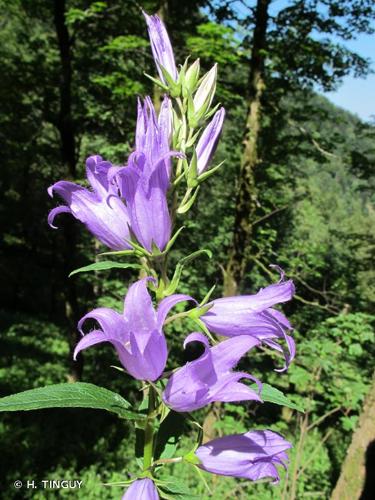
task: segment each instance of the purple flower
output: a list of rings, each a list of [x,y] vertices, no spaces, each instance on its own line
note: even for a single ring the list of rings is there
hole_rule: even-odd
[[[121,195],[125,198],[130,219],[130,225],[132,232],[140,244],[149,252],[153,252],[155,244],[159,251],[163,251],[170,239],[171,235],[171,220],[169,212],[166,194],[166,187],[168,180],[166,176],[164,164],[160,162],[153,172],[149,174],[148,169],[148,164],[145,156],[142,154],[137,157],[134,154],[129,160],[128,166],[119,169],[116,175],[116,181],[119,187]]]
[[[150,16],[143,12],[147,23],[148,31],[153,55],[161,81],[166,83],[162,72],[160,68],[163,67],[169,74],[174,81],[177,81],[178,75],[172,47],[166,28],[160,18],[156,15]]]
[[[77,184],[66,181],[58,181],[47,189],[51,198],[55,192],[62,197],[67,205],[62,205],[51,210],[48,217],[48,222],[51,227],[57,229],[53,224],[55,216],[61,213],[69,213],[84,224],[93,235],[110,248],[114,250],[122,250],[132,248],[128,242],[130,235],[128,225],[130,221],[128,211],[124,204],[118,195],[116,187],[110,184],[108,180],[108,173],[112,166],[110,162],[104,160],[99,156],[90,156],[86,161],[86,172],[87,178],[93,190],[91,191]]]
[[[107,341],[112,343],[116,350],[120,360],[125,369],[135,378],[141,380],[156,380],[164,370],[167,358],[167,344],[162,328],[165,319],[170,309],[176,304],[182,301],[191,300],[189,296],[180,294],[172,295],[162,300],[159,304],[157,313],[154,309],[151,298],[147,290],[147,281],[154,278],[147,277],[134,283],[129,289],[125,298],[123,315],[109,308],[98,308],[85,315],[79,322],[78,327],[82,334],[82,325],[89,318],[97,321],[101,329],[96,329],[85,335],[76,346],[74,353],[74,360],[80,351],[96,344]]]
[[[198,458],[201,462],[200,467],[205,470],[212,473],[221,475],[239,477],[255,481],[264,478],[272,478],[274,483],[279,482],[280,478],[276,465],[281,465],[286,468],[286,464],[288,457],[285,451],[293,446],[278,434],[269,430],[264,431],[251,431],[244,434],[235,435],[231,435],[213,440],[199,447],[195,453]]]
[[[224,108],[220,108],[215,114],[213,118],[204,131],[201,137],[198,142],[196,149],[197,157],[197,165],[198,173],[201,174],[208,166],[212,156],[214,154],[216,147],[222,128],[225,115],[225,111]]]
[[[138,112],[136,132],[136,151],[130,155],[127,166],[112,170],[112,178],[117,183],[121,196],[125,199],[129,215],[131,231],[141,245],[151,253],[155,244],[159,252],[164,250],[171,236],[171,222],[167,200],[167,193],[170,183],[169,179],[171,167],[170,160],[171,156],[181,156],[179,152],[171,151],[169,145],[172,128],[171,103],[169,98],[165,97],[162,104],[158,119],[150,98],[146,97],[143,106],[138,100]]]
[[[295,344],[293,338],[284,331],[292,329],[290,323],[282,313],[271,306],[291,300],[295,292],[295,288],[292,280],[284,281],[284,275],[282,274],[281,280],[277,283],[260,290],[257,294],[221,298],[208,303],[213,306],[200,318],[211,331],[219,335],[225,336],[250,335],[272,348],[282,352],[283,348],[274,340],[280,338],[285,339],[289,352],[285,353],[286,365],[283,369],[287,367],[295,356]]]
[[[122,497],[122,500],[159,500],[159,496],[155,485],[153,481],[149,478],[145,478],[143,479],[139,479],[133,482]]]
[[[259,395],[253,390],[238,381],[243,378],[251,379],[256,382],[261,390],[261,383],[249,374],[241,372],[233,372],[232,369],[243,355],[259,343],[257,339],[247,336],[239,336],[235,338],[226,340],[211,348],[206,337],[200,333],[196,332],[191,334],[185,339],[184,347],[190,342],[202,342],[204,346],[204,353],[197,359],[188,363],[171,375],[163,395],[163,400],[166,405],[179,412],[187,412],[195,410],[215,401],[228,402],[250,400],[262,401]]]

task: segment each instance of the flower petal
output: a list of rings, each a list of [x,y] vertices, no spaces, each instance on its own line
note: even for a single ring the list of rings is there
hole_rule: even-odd
[[[155,280],[151,277],[147,277],[137,281],[132,285],[131,285],[126,295],[124,303],[124,311],[123,316],[129,326],[130,331],[134,332],[137,343],[138,349],[143,352],[153,332],[158,330],[157,326],[156,313],[153,306],[151,297],[147,289],[147,282]]]
[[[184,301],[192,301],[197,302],[193,298],[188,295],[182,294],[175,294],[165,298],[159,303],[157,313],[157,324],[159,329],[161,329],[166,318],[171,308],[177,304]]]
[[[239,361],[241,357],[251,349],[260,344],[259,340],[248,335],[244,335],[240,336],[237,336],[221,342],[211,349],[213,362],[217,371],[224,372],[231,370]]]
[[[149,478],[143,478],[135,481],[129,486],[122,498],[122,500],[159,500],[159,497],[157,489],[153,481]]]
[[[116,348],[120,345],[118,341],[117,337],[112,337],[110,333],[107,333],[100,330],[95,330],[83,336],[74,349],[73,358],[75,361],[79,352],[87,348],[102,342],[111,342]]]
[[[126,335],[127,323],[123,316],[117,312],[109,308],[97,308],[88,313],[79,320],[78,326],[78,330],[83,334],[82,327],[84,323],[87,319],[92,319],[98,322],[98,323],[105,334],[117,339],[121,342],[126,340]]]
[[[55,208],[50,211],[48,215],[48,223],[50,227],[54,229],[58,229],[57,226],[53,225],[54,219],[58,214],[63,213],[68,213],[72,214],[71,209],[68,207],[63,205]]]

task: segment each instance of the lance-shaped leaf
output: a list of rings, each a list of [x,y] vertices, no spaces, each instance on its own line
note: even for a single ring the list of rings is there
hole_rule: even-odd
[[[26,411],[50,408],[85,408],[100,409],[115,413],[122,418],[129,419],[144,419],[144,415],[129,410],[131,404],[120,395],[107,389],[89,383],[78,382],[74,383],[68,383],[56,384],[44,387],[29,390],[1,398],[0,399],[0,411]]]
[[[281,406],[285,406],[292,409],[296,410],[300,412],[304,412],[304,409],[300,406],[293,402],[285,396],[283,392],[276,388],[268,384],[263,383],[261,394],[262,400],[265,402],[270,402]],[[256,390],[256,384],[252,384],[254,385],[250,386],[253,390]]]
[[[123,269],[130,268],[135,269],[139,269],[143,266],[136,264],[124,263],[112,261],[100,261],[102,262],[97,262],[77,269],[73,271],[69,274],[69,277],[79,273],[85,272],[98,271],[107,270],[115,268]]]

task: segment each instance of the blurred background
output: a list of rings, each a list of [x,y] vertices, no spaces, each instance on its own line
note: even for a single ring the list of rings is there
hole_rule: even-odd
[[[47,187],[61,178],[84,183],[84,161],[89,154],[99,154],[117,164],[123,164],[133,147],[137,96],[151,95],[157,107],[161,95],[143,73],[156,74],[141,8],[164,18],[180,65],[189,53],[192,61],[199,57],[204,71],[219,62],[217,101],[225,105],[227,116],[215,163],[226,160],[219,172],[204,184],[197,202],[184,223],[186,229],[176,245],[175,259],[202,246],[214,252],[213,260],[200,259],[184,271],[181,290],[201,299],[216,282],[216,297],[228,292],[250,293],[278,279],[269,264],[279,264],[297,285],[296,299],[283,308],[294,325],[298,356],[286,374],[275,373],[282,360],[266,352],[253,354],[241,363],[252,374],[281,389],[307,410],[302,414],[267,403],[220,406],[200,411],[208,437],[269,427],[294,442],[289,471],[278,486],[205,475],[211,494],[192,470],[176,466],[165,472],[183,479],[196,498],[251,499],[341,499],[372,498],[369,471],[374,466],[370,444],[375,438],[374,334],[375,274],[375,196],[375,86],[370,52],[375,48],[373,0],[141,1],[0,0],[1,11],[0,30],[0,120],[1,162],[0,203],[1,239],[0,327],[1,331],[0,388],[1,396],[51,383],[84,380],[118,391],[135,404],[141,399],[135,382],[110,367],[117,362],[113,349],[105,346],[89,350],[77,364],[72,362],[70,353],[77,340],[76,321],[95,306],[121,308],[126,287],[137,275],[113,271],[67,277],[73,269],[90,263],[103,248],[77,223],[64,214],[57,220],[61,228],[55,232],[47,226],[47,212],[57,204],[47,196]],[[61,498],[109,499],[121,497],[123,488],[100,483],[121,481],[138,468],[132,457],[136,437],[126,422],[101,412],[74,409],[3,414],[0,423],[1,498]],[[85,483],[81,490],[53,491],[15,490],[14,480],[79,479]],[[170,369],[182,363],[182,339],[188,332],[186,323],[175,323],[166,329],[171,350]],[[194,431],[187,422],[180,447],[187,450]]]

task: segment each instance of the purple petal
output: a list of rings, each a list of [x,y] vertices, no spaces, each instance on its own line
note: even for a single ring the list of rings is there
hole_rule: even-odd
[[[167,32],[163,23],[157,15],[150,16],[143,12],[147,23],[152,52],[158,71],[161,80],[165,83],[163,75],[160,69],[160,65],[164,67],[176,82],[178,76],[171,43]]]
[[[159,500],[159,497],[157,489],[153,481],[147,477],[143,479],[139,479],[133,482],[128,488],[122,498],[122,500]]]
[[[159,329],[161,329],[168,314],[171,308],[177,304],[184,301],[192,301],[197,302],[193,298],[188,295],[182,294],[175,294],[165,298],[160,302],[158,306],[157,317],[157,324]]]
[[[108,172],[112,165],[109,161],[103,161],[102,157],[98,155],[94,155],[87,158],[86,163],[86,174],[87,178],[91,185],[95,193],[102,198],[107,198],[109,190],[108,176]]]
[[[83,335],[82,327],[84,323],[87,319],[92,319],[97,321],[103,331],[104,332],[114,338],[116,338],[120,341],[125,340],[124,333],[127,324],[122,315],[115,311],[109,308],[97,308],[88,313],[81,318],[78,324],[78,329]]]
[[[198,342],[202,343],[205,347],[209,348],[210,346],[208,339],[205,335],[200,332],[193,332],[186,337],[183,344],[183,347],[186,348],[186,345],[191,342]]]
[[[129,349],[121,346],[117,350],[121,362],[128,372],[135,378],[139,380],[147,380],[154,381],[159,378],[165,368],[168,352],[165,338],[162,333],[154,331],[147,340],[147,344],[141,353],[138,339],[134,333],[130,333]]]
[[[232,338],[219,343],[211,349],[213,361],[217,370],[223,372],[231,370],[239,361],[241,357],[251,349],[261,343],[256,338],[246,335],[245,335]]]
[[[83,337],[78,343],[74,350],[73,357],[75,361],[79,352],[87,348],[102,342],[111,342],[115,347],[122,346],[119,342],[117,337],[111,337],[111,333],[107,333],[100,330],[94,330]]]
[[[201,463],[200,467],[209,472],[223,475],[246,478],[253,480],[268,477],[278,481],[279,475],[275,465],[284,464],[286,457],[285,451],[291,447],[291,444],[279,435],[271,431],[251,431],[244,434],[227,436],[213,440],[199,447],[195,452]]]
[[[76,184],[66,181],[60,181],[49,187],[48,191],[51,196],[55,192],[63,198],[74,217],[86,225],[90,232],[111,249],[118,250],[122,250],[131,246],[126,242],[130,237],[128,226],[129,219],[127,209],[118,196],[112,193],[115,200],[111,201],[111,206],[108,205],[107,199],[100,196],[103,191],[92,192]],[[52,219],[56,212],[50,216]]]
[[[216,147],[222,128],[225,115],[225,111],[224,108],[220,108],[215,114],[211,121],[205,129],[201,137],[198,142],[196,149],[197,157],[197,163],[198,173],[201,174],[207,167],[215,151]]]
[[[129,330],[135,334],[138,347],[141,352],[143,352],[153,332],[158,330],[156,317],[156,313],[153,306],[151,297],[147,289],[147,282],[154,279],[150,277],[146,277],[131,285],[126,295],[124,305],[124,318],[129,326]]]
[[[52,229],[59,229],[52,223],[54,223],[54,219],[58,214],[63,213],[68,213],[72,214],[71,210],[69,207],[65,206],[60,206],[51,210],[48,215],[48,223]]]

